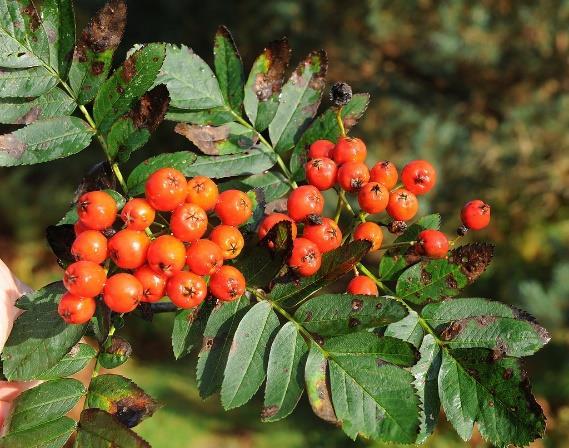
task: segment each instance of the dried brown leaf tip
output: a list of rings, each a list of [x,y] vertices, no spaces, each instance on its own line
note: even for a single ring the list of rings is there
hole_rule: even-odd
[[[477,280],[485,271],[492,260],[494,253],[494,247],[492,244],[484,243],[473,243],[461,246],[451,251],[449,257],[449,262],[458,265],[466,276],[470,284]]]
[[[312,89],[317,90],[323,90],[325,86],[325,80],[328,64],[327,55],[324,50],[319,50],[317,51],[312,51],[305,60],[301,62],[291,76],[290,80],[292,84],[302,87],[305,83],[303,76],[305,70],[311,67],[316,71],[313,76],[311,76],[308,82],[308,86]]]
[[[31,31],[35,31],[38,29],[42,22],[38,11],[31,1],[28,6],[22,8],[22,12],[23,16],[27,16],[29,19],[29,23]]]
[[[266,101],[274,95],[279,95],[283,84],[284,75],[289,63],[291,54],[291,49],[288,41],[285,37],[281,39],[271,42],[264,51],[262,57],[266,58],[266,63],[268,67],[266,73],[259,73],[256,78],[253,88],[255,93],[260,101]]]
[[[83,31],[80,39],[77,45],[76,54],[80,61],[86,61],[85,54],[86,47],[96,53],[101,53],[108,50],[115,50],[118,46],[122,38],[126,24],[127,6],[125,0],[111,0],[97,12]]]
[[[165,85],[159,85],[145,94],[140,99],[130,112],[129,111],[128,117],[132,119],[136,128],[140,129],[142,128],[147,129],[152,132],[162,123],[167,112],[170,100],[168,91]]]

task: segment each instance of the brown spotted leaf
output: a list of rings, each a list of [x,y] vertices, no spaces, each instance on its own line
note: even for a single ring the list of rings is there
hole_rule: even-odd
[[[53,88],[44,94],[36,98],[31,99],[27,98],[10,98],[0,99],[0,123],[11,124],[21,124],[26,125],[41,119],[47,119],[59,116],[69,115],[74,111],[76,106],[74,100],[60,88]]]
[[[324,357],[321,349],[312,345],[308,355],[305,368],[305,378],[307,395],[313,411],[317,416],[326,421],[332,423],[337,424],[338,422],[332,402],[331,390],[327,378],[327,374],[328,360]]]
[[[172,333],[172,345],[174,356],[177,360],[190,353],[193,348],[200,343],[207,321],[215,303],[214,300],[206,300],[198,308],[180,310],[176,315],[174,322]]]
[[[258,142],[258,136],[256,132],[236,122],[230,122],[220,126],[198,125],[192,125],[184,123],[180,123],[176,125],[175,130],[178,134],[182,135],[192,142],[202,153],[209,155],[219,155],[236,154],[250,149]]]
[[[464,245],[452,250],[449,255],[449,262],[453,263],[459,266],[462,272],[467,278],[469,284],[475,282],[485,271],[492,260],[494,253],[494,247],[492,244],[476,242]]]

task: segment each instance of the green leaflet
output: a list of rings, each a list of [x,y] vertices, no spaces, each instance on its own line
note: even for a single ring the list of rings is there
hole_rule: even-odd
[[[74,111],[76,106],[73,99],[69,95],[59,88],[54,88],[44,94],[36,98],[31,99],[13,98],[0,99],[0,122],[7,124],[29,124],[37,120],[47,119],[62,116],[69,115]]]
[[[76,426],[76,422],[70,418],[66,417],[61,418],[21,431],[11,433],[0,439],[0,448],[62,448],[75,430]]]
[[[241,110],[244,92],[244,77],[242,60],[230,32],[226,27],[220,26],[216,32],[214,44],[214,62],[215,70],[219,85],[226,103],[234,110],[238,112]]]
[[[204,332],[207,321],[214,305],[213,301],[204,301],[198,308],[186,310],[181,310],[177,312],[174,321],[172,333],[172,347],[175,358],[178,359],[190,353],[193,347],[199,343]]]
[[[277,421],[291,414],[298,403],[304,389],[304,381],[303,368],[309,348],[293,322],[287,322],[278,332],[272,344],[267,367],[267,380],[264,399],[264,404],[261,416],[264,421]]]
[[[256,174],[246,177],[238,179],[234,179],[218,184],[220,191],[224,191],[230,189],[237,189],[243,191],[247,191],[253,189],[259,189],[263,191],[267,203],[285,196],[291,189],[289,184],[286,179],[281,173],[268,171],[264,173]]]
[[[218,108],[190,110],[190,111],[181,109],[171,108],[166,115],[166,119],[171,121],[189,123],[200,125],[206,125],[217,126],[234,121],[235,117],[226,107],[216,107]]]
[[[44,0],[42,3],[42,17],[43,21],[42,26],[48,38],[50,57],[50,64],[53,69],[57,71],[62,78],[65,79],[70,65],[75,43],[75,19],[72,2],[69,0]]]
[[[24,98],[40,96],[48,91],[57,85],[57,81],[55,77],[42,66],[25,69],[5,69],[0,72],[0,98],[14,97],[19,98],[24,97]]]
[[[86,409],[81,414],[76,442],[77,446],[83,448],[96,448],[107,447],[111,442],[113,447],[120,448],[150,448],[150,445],[133,431],[124,426],[115,418],[110,414],[99,409]]]
[[[384,335],[394,337],[410,343],[416,347],[419,348],[423,339],[424,331],[419,322],[417,313],[414,311],[410,311],[408,315],[399,321],[392,323],[386,327]]]
[[[328,422],[336,424],[338,423],[332,402],[331,391],[327,379],[327,374],[328,362],[323,353],[321,348],[312,343],[310,349],[307,359],[305,369],[305,379],[307,395],[313,411],[318,417]]]
[[[67,355],[53,367],[38,376],[38,380],[47,380],[61,378],[70,376],[80,371],[95,357],[97,352],[88,344],[81,343],[74,346]]]
[[[270,346],[270,342],[279,326],[279,321],[269,302],[263,301],[253,306],[242,319],[236,330],[228,357],[221,389],[221,403],[226,410],[241,406],[250,400],[260,387],[265,378]]]

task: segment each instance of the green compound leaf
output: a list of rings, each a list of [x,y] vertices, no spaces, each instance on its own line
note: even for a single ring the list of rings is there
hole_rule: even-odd
[[[83,448],[101,448],[105,447],[122,448],[150,448],[150,445],[136,433],[120,423],[118,419],[105,411],[98,409],[86,409],[81,414],[79,422],[79,428],[77,433],[76,446]]]
[[[115,121],[130,109],[131,105],[152,87],[157,77],[165,57],[165,44],[152,43],[142,47],[129,56],[120,68],[116,70],[110,78],[104,82],[96,96],[93,108],[93,113],[96,124],[102,133],[107,133]]]
[[[125,0],[109,0],[96,14],[82,32],[75,48],[72,64],[69,73],[69,82],[72,89],[75,93],[79,104],[85,104],[94,99],[103,83],[107,78],[111,68],[112,60],[115,51],[119,45],[123,35],[126,24],[127,6]]]
[[[257,391],[265,379],[271,340],[274,336],[279,326],[279,321],[269,302],[263,301],[253,306],[242,319],[235,332],[228,357],[221,389],[221,400],[223,407],[227,410],[241,406],[249,401]]]
[[[311,295],[323,287],[339,278],[351,270],[369,251],[370,245],[369,241],[353,241],[325,254],[322,258],[322,262],[320,270],[314,276],[302,278],[298,282],[292,281],[284,283],[277,283],[271,292],[270,296],[271,300],[293,304]]]
[[[298,403],[304,389],[304,374],[303,367],[306,361],[308,350],[307,344],[293,322],[287,322],[276,335],[271,348],[267,370],[267,379],[264,400],[264,405],[261,414],[263,421],[271,422],[280,420],[291,414]]]
[[[331,107],[313,121],[297,142],[291,155],[290,166],[291,171],[295,180],[300,181],[304,179],[304,165],[307,161],[307,151],[310,144],[319,139],[327,139],[335,143],[341,135],[341,133],[336,116],[336,109]],[[348,131],[357,124],[358,120],[363,116],[369,104],[370,96],[367,92],[353,95],[349,103],[342,108],[341,115],[345,130]]]
[[[58,72],[61,78],[65,79],[70,65],[75,43],[75,17],[72,2],[69,0],[44,0],[42,3],[42,17],[43,21],[42,25],[48,38],[49,49],[50,53],[50,64],[52,68]]]
[[[463,440],[468,440],[471,436],[474,423],[477,422],[482,436],[491,443],[501,448],[509,445],[524,446],[543,435],[545,428],[545,419],[542,411],[532,395],[529,381],[518,360],[513,358],[494,359],[491,351],[484,349],[459,349],[457,350],[443,350],[438,385],[440,399],[447,417]]]
[[[155,84],[165,84],[170,92],[171,106],[180,109],[191,110],[216,108],[224,105],[224,98],[219,86],[217,79],[207,64],[189,48],[185,46],[166,45],[166,58]]]
[[[341,294],[326,294],[311,299],[300,306],[295,314],[295,318],[309,331],[324,337],[349,333],[368,328],[384,326],[402,320],[407,314],[407,310],[399,303],[388,297],[377,297],[361,295]]]
[[[219,85],[226,103],[234,110],[239,112],[242,106],[244,93],[244,76],[242,60],[231,34],[226,27],[220,26],[216,33],[214,43],[214,62],[215,70]]]
[[[38,120],[43,120],[60,116],[70,115],[74,111],[76,106],[74,100],[62,90],[58,88],[54,88],[37,98],[29,99],[10,98],[4,99],[0,99],[0,123],[11,124],[29,124]]]
[[[424,443],[434,430],[438,422],[440,411],[440,401],[438,393],[438,379],[442,358],[441,350],[432,335],[426,335],[420,347],[420,358],[416,365],[410,369],[415,378],[414,383],[420,402],[419,416],[420,422],[420,430],[416,442],[419,444]]]
[[[64,416],[68,412],[77,404],[81,397],[85,395],[86,391],[82,383],[74,379],[59,379],[45,382],[22,393],[14,402],[8,428],[8,433],[26,430],[37,426],[46,422],[52,421]]]
[[[386,328],[384,335],[394,337],[410,343],[417,348],[420,346],[424,335],[424,331],[419,322],[417,313],[414,311],[410,311],[408,315],[401,320],[390,324]]]
[[[84,369],[89,362],[94,359],[97,353],[95,349],[87,344],[81,343],[74,346],[67,355],[52,368],[39,375],[37,379],[42,380],[47,380],[61,378],[70,376]]]
[[[359,434],[364,437],[399,443],[411,443],[415,441],[418,430],[418,421],[419,403],[412,383],[413,377],[409,372],[399,367],[386,363],[386,360],[410,361],[409,352],[405,353],[403,346],[410,350],[415,350],[410,344],[391,338],[387,344],[381,342],[380,338],[368,332],[361,332],[330,339],[325,343],[324,348],[328,353],[332,397],[335,411],[345,433],[354,440]],[[392,353],[392,344],[402,344]]]
[[[61,283],[53,283],[31,294],[34,305],[20,316],[16,321],[2,353],[3,368],[4,374],[9,381],[38,379],[48,370],[55,366],[71,349],[82,337],[86,329],[86,325],[68,325],[62,320],[57,311],[57,305],[65,290]]]
[[[308,399],[314,413],[320,418],[328,422],[336,424],[338,423],[332,402],[331,392],[327,378],[328,360],[324,355],[321,348],[312,343],[307,359],[305,369],[305,380]]]
[[[279,106],[279,98],[284,80],[284,75],[289,63],[291,51],[287,38],[271,42],[265,49],[262,54],[258,56],[254,63],[245,86],[244,99],[244,105],[245,111],[251,122],[258,131],[264,131],[272,121]]]
[[[218,126],[191,125],[186,123],[180,123],[176,125],[175,132],[185,137],[189,140],[203,153],[209,155],[223,155],[241,153],[252,148],[258,142],[258,136],[256,132],[241,124],[235,122],[231,122]]]
[[[13,69],[4,69],[0,71],[0,98],[27,98],[39,96],[47,92],[57,85],[57,81],[50,72],[43,67],[31,67],[33,68],[19,70]]]
[[[75,430],[76,426],[76,422],[70,418],[66,417],[61,418],[24,430],[10,433],[4,437],[0,438],[0,448],[60,448],[64,447],[72,434]]]
[[[317,112],[325,85],[325,80],[328,62],[324,51],[317,51],[309,54],[305,60],[300,63],[283,88],[279,98],[279,104],[274,117],[269,126],[269,135],[275,151],[282,154],[292,148]]]
[[[250,308],[249,301],[245,295],[240,298],[228,303],[219,303],[212,312],[207,322],[203,335],[203,343],[199,354],[197,366],[197,377],[199,393],[202,398],[206,398],[219,390],[222,384],[224,371],[231,346],[234,333],[240,321]]]
[[[530,315],[501,303],[479,298],[462,298],[435,304],[428,305],[420,312],[424,319],[439,332],[441,337],[449,348],[470,348],[477,347],[495,350],[497,354],[502,354],[515,357],[529,356],[541,349],[550,339],[549,334]]]
[[[218,185],[220,191],[223,191],[231,189],[237,189],[243,191],[248,191],[253,189],[257,189],[262,191],[265,197],[265,201],[268,203],[284,196],[291,191],[291,187],[284,176],[281,173],[268,171],[270,172],[261,173],[238,179],[233,179],[222,183]]]
[[[200,343],[206,324],[214,305],[213,301],[207,300],[198,307],[193,309],[181,310],[175,316],[172,333],[172,347],[175,358],[178,359],[190,353],[193,347]]]

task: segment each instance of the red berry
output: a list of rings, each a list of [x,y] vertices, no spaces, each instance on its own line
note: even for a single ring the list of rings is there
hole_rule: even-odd
[[[186,202],[196,204],[206,211],[211,211],[215,208],[219,195],[218,188],[212,179],[204,176],[197,176],[188,181]]]
[[[430,191],[434,186],[436,182],[436,172],[433,166],[425,160],[416,160],[405,165],[402,171],[401,176],[402,181],[406,189],[416,195],[423,195]]]
[[[380,249],[383,239],[383,232],[380,226],[375,223],[369,221],[359,224],[356,228],[353,235],[355,240],[366,240],[371,242],[372,246],[370,252],[376,251]]]
[[[224,225],[219,225],[212,230],[209,236],[210,240],[220,247],[223,253],[223,259],[235,259],[241,252],[245,244],[243,236],[239,230],[236,227]]]
[[[148,265],[155,271],[170,277],[175,273],[182,270],[186,261],[186,249],[183,243],[178,239],[170,235],[163,235],[152,241],[148,249],[147,256]]]
[[[364,275],[357,275],[350,281],[347,287],[347,292],[351,294],[358,295],[363,295],[378,296],[379,294],[377,286],[373,280],[368,277]]]
[[[335,145],[334,143],[328,140],[322,139],[324,140],[318,140],[312,143],[309,148],[308,155],[308,159],[323,158],[321,157],[331,158],[332,153],[334,149]]]
[[[195,204],[185,203],[175,209],[171,216],[170,223],[170,227],[174,236],[184,242],[192,242],[202,237],[206,232],[208,224],[208,218],[206,212],[199,206]]]
[[[96,302],[94,298],[90,297],[79,297],[67,292],[62,297],[58,305],[58,313],[67,324],[83,324],[89,321],[94,315],[96,308]]]
[[[94,230],[103,230],[113,225],[117,214],[117,205],[114,199],[107,193],[103,191],[93,191],[83,194],[79,199],[77,205],[77,209],[79,220],[86,228]]]
[[[104,269],[96,263],[89,261],[78,261],[68,266],[64,274],[63,283],[67,290],[74,295],[81,297],[94,297],[101,293],[105,284],[106,277],[106,273]]]
[[[387,209],[387,213],[396,221],[407,221],[413,218],[416,214],[418,210],[418,202],[416,196],[409,191],[401,188],[390,193]]]
[[[121,212],[121,217],[125,224],[127,229],[143,231],[153,223],[155,219],[155,211],[145,199],[139,198],[134,198],[127,202]]]
[[[173,303],[180,308],[186,309],[195,307],[203,302],[207,295],[207,284],[203,278],[191,272],[186,271],[182,271],[175,274],[168,281],[166,289],[168,296]]]
[[[347,162],[339,167],[337,174],[337,181],[342,189],[348,192],[353,192],[358,191],[369,181],[370,175],[367,166],[361,162]]]
[[[71,253],[75,260],[80,261],[90,261],[99,264],[103,263],[107,257],[107,239],[99,231],[91,230],[86,230],[77,236],[71,247]]]
[[[376,182],[369,182],[360,189],[358,196],[358,201],[361,209],[367,213],[372,214],[377,214],[382,212],[386,209],[389,199],[389,191],[383,184]]]
[[[321,219],[321,223],[319,224],[306,223],[303,232],[303,237],[315,243],[321,253],[325,253],[337,248],[341,245],[342,239],[342,233],[336,222],[334,220],[325,217]]]
[[[245,293],[246,283],[244,276],[239,270],[232,266],[225,265],[219,268],[210,278],[209,285],[209,289],[212,295],[217,299],[223,301],[232,301],[239,298]]]
[[[170,211],[174,209],[185,201],[187,194],[187,182],[183,174],[179,171],[173,168],[162,168],[153,173],[148,179],[146,183],[145,190],[146,199],[155,210],[164,211]]]
[[[350,162],[364,162],[367,155],[367,151],[365,143],[360,138],[344,137],[340,137],[334,149],[333,154],[334,161],[339,165]]]
[[[240,226],[250,219],[253,213],[253,206],[251,200],[247,194],[238,190],[226,190],[220,194],[215,208],[215,212],[220,219],[222,224],[236,226]]]
[[[191,271],[198,275],[211,275],[222,266],[224,258],[223,253],[220,247],[212,241],[205,239],[201,239],[192,243],[187,249],[187,264]]]
[[[391,190],[397,184],[398,176],[397,168],[392,162],[388,161],[382,161],[375,164],[370,171],[370,180],[374,182],[378,182],[382,184],[389,190]]]
[[[258,237],[261,241],[267,234],[276,224],[280,222],[285,221],[291,222],[291,227],[292,239],[295,239],[297,236],[297,227],[295,222],[287,215],[280,213],[272,213],[264,218],[259,227],[258,232]]]
[[[473,230],[481,230],[489,225],[491,217],[491,206],[480,200],[473,200],[465,204],[461,212],[461,220],[466,227]]]
[[[118,232],[109,240],[108,245],[109,256],[118,267],[125,269],[135,269],[145,264],[147,253],[150,243],[150,239],[144,232],[134,230],[126,229]]]
[[[297,222],[302,221],[310,215],[321,215],[324,208],[324,198],[318,189],[311,185],[304,185],[293,190],[288,197],[287,204],[288,215]]]
[[[328,158],[317,158],[309,161],[305,166],[306,178],[309,184],[314,186],[321,191],[324,191],[333,187],[336,182],[337,170],[337,166],[334,161]]]
[[[305,238],[296,238],[293,243],[293,249],[288,261],[289,267],[300,276],[307,277],[313,275],[320,269],[321,263],[321,253],[317,245],[313,242]]]
[[[108,308],[117,313],[126,313],[134,310],[143,298],[143,287],[140,281],[133,275],[126,273],[118,273],[108,278],[103,294],[103,299]]]
[[[445,258],[449,249],[449,243],[445,234],[437,230],[428,229],[419,233],[417,243],[417,250],[420,255],[424,255],[430,258]]]
[[[159,301],[164,295],[167,280],[167,276],[165,274],[156,272],[147,265],[143,265],[134,272],[134,276],[139,280],[143,288],[143,294],[141,300],[143,302],[147,302],[151,303]]]

